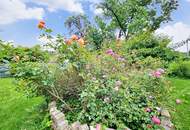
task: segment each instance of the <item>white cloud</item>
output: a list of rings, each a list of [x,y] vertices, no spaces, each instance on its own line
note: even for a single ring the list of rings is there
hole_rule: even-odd
[[[96,15],[100,15],[104,12],[103,11],[102,9],[97,9],[95,5],[93,4],[90,5],[90,10]]]
[[[179,42],[183,40],[186,40],[190,35],[190,25],[185,24],[182,22],[178,22],[172,25],[168,25],[164,27],[157,30],[156,33],[157,34],[165,34],[169,36],[171,39],[172,37],[172,42],[175,43]],[[179,51],[186,52],[187,48],[186,50],[186,46],[184,46],[178,49],[177,50]],[[190,44],[189,45],[190,47]]]
[[[82,5],[80,2],[80,0],[24,0],[25,2],[29,2],[33,3],[47,7],[48,11],[53,12],[57,11],[58,10],[62,10],[67,11],[73,13],[84,13]]]
[[[33,8],[27,7],[25,3],[20,0],[1,0],[0,5],[0,25],[13,23],[14,22],[19,20],[28,19],[42,19],[44,12],[43,8],[36,8],[38,7]]]

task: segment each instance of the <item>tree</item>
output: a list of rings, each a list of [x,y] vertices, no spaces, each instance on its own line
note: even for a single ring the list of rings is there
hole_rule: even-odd
[[[106,41],[110,41],[114,39],[115,38],[115,34],[113,26],[109,24],[106,24],[103,20],[103,19],[97,16],[95,18],[95,22],[96,24],[95,25],[91,25],[88,30],[87,37],[87,39],[90,43],[95,45],[96,49],[100,49],[101,47],[103,42]]]
[[[170,21],[171,19],[171,15],[172,11],[176,10],[178,5],[178,1],[176,0],[104,0],[96,7],[103,10],[103,15],[107,18],[111,20],[111,22],[110,23],[115,25],[116,29],[120,29],[120,33],[119,38],[123,35],[125,36],[125,39],[127,39],[131,36],[138,33],[142,32],[144,30],[154,31],[160,27],[161,23]]]
[[[65,22],[65,26],[69,29],[71,34],[75,34],[79,36],[80,37],[84,37],[86,35],[88,28],[90,25],[90,23],[85,15],[79,14],[80,15],[76,15],[68,17],[66,21]]]

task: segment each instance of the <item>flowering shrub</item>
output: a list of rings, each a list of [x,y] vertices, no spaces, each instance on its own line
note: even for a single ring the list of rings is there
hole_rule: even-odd
[[[146,129],[150,127],[154,129],[158,128],[160,124],[158,122],[160,119],[159,115],[160,111],[157,110],[159,104],[158,100],[162,100],[163,92],[167,94],[168,90],[168,86],[162,77],[157,78],[150,74],[158,71],[163,74],[164,74],[162,69],[158,69],[154,71],[142,71],[135,70],[131,71],[128,67],[127,61],[125,60],[121,62],[116,59],[112,55],[118,54],[111,49],[109,49],[96,57],[95,61],[93,60],[87,64],[84,78],[84,86],[82,91],[80,95],[80,99],[75,99],[77,103],[74,110],[77,111],[73,115],[75,119],[83,123],[87,123],[93,125],[100,124],[107,127],[118,129],[123,129],[127,127],[134,129]],[[65,111],[67,119],[72,119],[72,112]]]
[[[16,71],[16,77],[22,81],[27,82],[27,87],[32,87],[38,94],[45,95],[48,100],[57,100],[60,108],[65,114],[67,119],[71,122],[79,121],[91,125],[97,126],[97,130],[106,127],[117,129],[124,129],[128,127],[132,129],[158,129],[160,126],[160,101],[165,100],[169,91],[169,87],[164,78],[165,70],[157,67],[160,67],[150,65],[151,70],[145,66],[141,67],[134,66],[130,62],[128,54],[131,54],[118,47],[107,46],[97,52],[91,52],[86,49],[85,40],[77,35],[73,35],[67,39],[59,35],[56,38],[51,35],[49,30],[45,25],[45,23],[40,22],[40,29],[44,30],[44,34],[41,36],[45,36],[49,41],[46,45],[53,49],[53,56],[56,56],[55,60],[55,64],[33,63],[20,63]],[[18,60],[17,56],[14,60]],[[146,61],[144,65],[149,63]]]

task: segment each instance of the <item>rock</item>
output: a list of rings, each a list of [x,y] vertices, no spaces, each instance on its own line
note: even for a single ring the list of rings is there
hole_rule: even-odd
[[[89,130],[89,128],[87,124],[83,124],[85,125],[81,125],[80,130]]]
[[[56,120],[64,120],[64,114],[60,112],[58,112],[60,113],[55,116]]]
[[[161,120],[161,126],[166,130],[174,130],[175,129],[174,126],[170,120],[166,118],[165,118]]]
[[[80,130],[80,122],[76,122],[74,123],[73,123],[71,127],[72,129],[73,130]]]
[[[90,125],[90,129],[88,130],[96,130],[96,128],[95,128],[91,126]]]
[[[56,124],[57,128],[56,130],[71,130],[69,126],[67,121],[63,121],[61,120],[56,122],[58,123]]]
[[[171,117],[168,111],[168,110],[163,109],[161,112],[161,115],[165,117],[170,118]]]

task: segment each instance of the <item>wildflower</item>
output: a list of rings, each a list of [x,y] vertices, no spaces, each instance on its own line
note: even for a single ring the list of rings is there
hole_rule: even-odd
[[[156,110],[159,112],[161,112],[161,108],[160,107],[156,107]]]
[[[71,39],[74,41],[78,40],[78,36],[77,35],[73,35],[72,34]]]
[[[84,46],[85,42],[83,39],[84,38],[80,38],[78,41],[79,44],[82,48]]]
[[[101,125],[99,124],[96,125],[96,130],[101,130]]]
[[[45,28],[45,22],[44,21],[40,21],[38,24],[38,28],[41,29]]]
[[[160,125],[161,123],[160,119],[158,117],[154,116],[153,115],[152,119],[151,119],[154,124]]]
[[[176,99],[176,104],[181,104],[181,100],[180,99]]]

